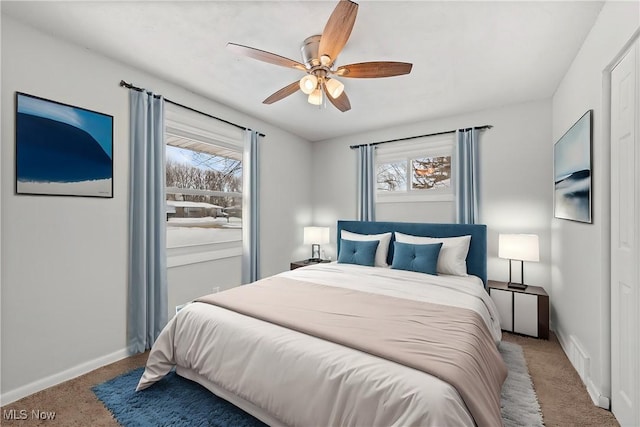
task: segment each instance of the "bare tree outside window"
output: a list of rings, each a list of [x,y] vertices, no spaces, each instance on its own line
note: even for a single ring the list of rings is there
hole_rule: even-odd
[[[399,161],[397,162],[380,163],[377,168],[377,191],[388,191],[392,192],[397,191],[407,191],[407,161]]]
[[[193,189],[240,193],[242,189],[242,161],[204,153],[171,147],[171,150],[180,150],[182,156],[187,156],[192,160],[188,163],[168,158],[166,164],[166,186],[184,189]],[[224,210],[237,204],[236,197],[224,197],[209,195],[194,195],[182,194],[183,201],[203,202],[221,206]]]
[[[231,157],[167,145],[166,176],[167,200],[167,219],[169,228],[205,228],[209,229],[232,228],[241,228],[242,206],[242,161]]]
[[[428,157],[413,159],[411,162],[411,171],[412,189],[419,190],[441,188],[450,188],[451,184],[451,156],[439,156],[437,157]]]

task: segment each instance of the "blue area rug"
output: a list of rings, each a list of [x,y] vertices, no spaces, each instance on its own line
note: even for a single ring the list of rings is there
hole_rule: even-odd
[[[225,400],[218,397],[196,383],[181,377],[173,372],[149,388],[141,392],[134,392],[143,372],[143,368],[139,368],[94,387],[93,391],[123,427],[162,426],[183,427],[200,426],[231,427],[250,427],[265,426],[265,424]],[[509,370],[509,374],[502,388],[501,408],[504,427],[543,427],[543,422],[541,412],[521,348],[518,344],[503,341],[498,348]]]
[[[135,390],[144,368],[139,368],[93,387],[93,391],[121,425],[128,427],[185,426],[240,427],[262,427],[266,425],[225,400],[218,397],[197,383],[181,377],[173,372],[149,388],[141,392]]]

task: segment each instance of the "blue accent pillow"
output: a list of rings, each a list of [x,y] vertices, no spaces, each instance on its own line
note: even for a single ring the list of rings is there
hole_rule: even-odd
[[[394,254],[391,268],[425,273],[433,275],[437,275],[437,265],[438,257],[443,243],[429,244],[416,244],[402,243],[396,241],[394,244]]]
[[[341,239],[340,244],[340,250],[337,262],[340,263],[354,264],[366,266],[374,266],[376,251],[380,241],[379,240],[363,241],[356,241]]]

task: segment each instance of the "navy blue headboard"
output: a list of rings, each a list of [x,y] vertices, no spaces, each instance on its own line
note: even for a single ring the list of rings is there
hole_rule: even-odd
[[[396,231],[406,234],[438,238],[447,237],[456,237],[466,235],[471,235],[470,246],[466,261],[468,274],[475,275],[482,279],[483,283],[487,286],[487,230],[486,225],[476,224],[442,224],[420,223],[355,221],[338,220],[337,225],[337,248],[338,254],[340,249],[340,237],[342,229],[352,232],[362,234],[377,234]],[[387,263],[392,264],[395,236],[392,234]]]

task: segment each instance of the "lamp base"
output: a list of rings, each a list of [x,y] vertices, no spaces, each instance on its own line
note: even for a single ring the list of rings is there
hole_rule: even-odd
[[[507,287],[509,288],[521,290],[525,290],[528,286],[528,285],[520,283],[507,282]]]
[[[310,259],[309,257],[309,261],[319,261],[320,259],[321,252],[320,251],[320,245],[318,244],[312,244],[312,255]]]

